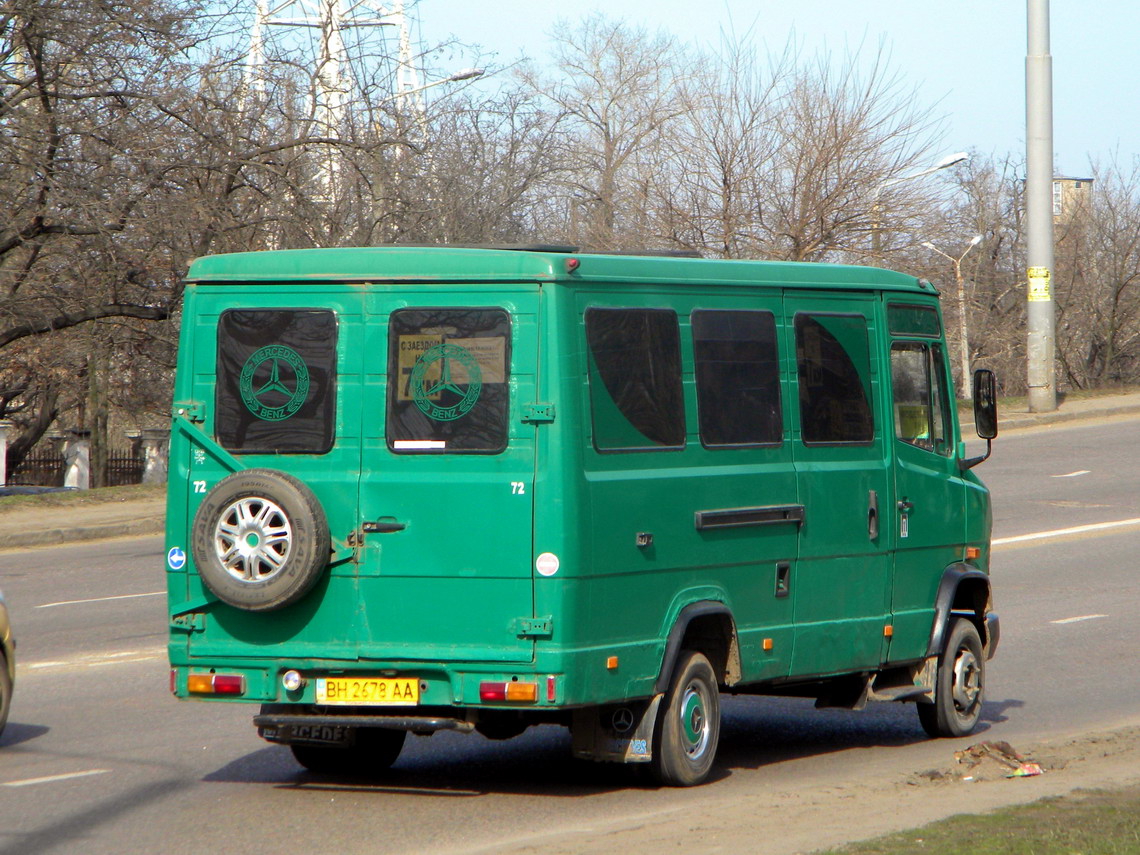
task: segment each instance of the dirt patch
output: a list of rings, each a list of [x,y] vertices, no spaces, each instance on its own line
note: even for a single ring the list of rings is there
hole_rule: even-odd
[[[543,851],[547,855],[582,855],[620,851],[762,852],[766,855],[800,855],[919,826],[958,814],[976,814],[1085,789],[1125,787],[1140,782],[1140,726],[1129,726],[1118,730],[1008,748],[1024,763],[1039,764],[1042,774],[1009,778],[1011,757],[999,760],[1002,749],[969,750],[975,743],[940,741],[920,747],[924,755],[937,748],[946,763],[905,770],[906,756],[887,750],[865,757],[860,752],[843,752],[820,762],[779,764],[762,777],[736,775],[691,791],[658,791],[658,809],[642,810],[572,827],[553,828],[546,834],[515,841],[499,841],[493,851],[504,853]],[[471,853],[491,850],[478,846]]]

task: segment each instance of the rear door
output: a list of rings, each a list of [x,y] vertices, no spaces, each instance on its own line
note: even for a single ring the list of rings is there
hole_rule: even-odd
[[[314,492],[327,520],[334,548],[333,561],[311,592],[293,606],[267,612],[246,611],[214,600],[195,575],[189,578],[188,602],[212,603],[203,624],[188,636],[191,653],[204,656],[264,655],[267,648],[282,656],[356,658],[351,621],[344,618],[356,608],[355,568],[344,538],[358,526],[357,495],[361,449],[359,425],[362,295],[348,286],[303,287],[252,285],[247,288],[227,284],[216,288],[200,284],[193,338],[193,398],[202,407],[201,422],[190,431],[187,528],[203,498],[222,478],[240,469],[266,468],[297,477]]]
[[[535,402],[538,287],[517,288],[506,300],[435,286],[429,292],[401,293],[398,300],[379,287],[367,297],[367,310],[359,503],[363,545],[359,553],[358,646],[362,658],[463,661],[531,661],[534,641],[527,634],[533,613],[532,546],[535,427],[523,421],[525,405]]]
[[[875,300],[870,296],[839,294],[823,297],[787,295],[784,308],[791,325],[790,345],[796,370],[798,395],[793,453],[804,517],[799,544],[799,556],[793,581],[795,625],[792,676],[839,673],[877,667],[882,657],[889,602],[888,534],[881,520],[890,492],[883,427],[876,417],[882,392],[877,353]]]

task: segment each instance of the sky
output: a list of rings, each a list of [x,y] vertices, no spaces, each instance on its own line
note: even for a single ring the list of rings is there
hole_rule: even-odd
[[[942,155],[967,149],[1001,158],[1008,154],[1025,157],[1025,70],[1027,14],[1024,0],[704,0],[583,0],[408,0],[409,17],[416,22],[421,43],[427,46],[452,38],[482,47],[504,65],[524,55],[540,60],[558,20],[574,23],[594,11],[651,30],[662,29],[699,48],[716,51],[722,33],[751,34],[750,41],[766,53],[779,53],[793,35],[805,54],[828,50],[839,59],[851,48],[871,58],[883,43],[893,70],[918,93],[919,103],[947,116]],[[1050,5],[1050,50],[1053,60],[1053,115],[1055,167],[1058,174],[1088,178],[1091,161],[1107,165],[1114,158],[1127,169],[1140,154],[1140,4],[1137,0],[1053,0]]]

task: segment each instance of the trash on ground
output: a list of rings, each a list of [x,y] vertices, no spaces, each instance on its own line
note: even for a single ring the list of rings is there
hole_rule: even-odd
[[[1045,771],[1041,765],[1021,755],[1006,741],[987,741],[972,745],[965,749],[954,753],[958,764],[964,765],[970,774],[964,776],[963,780],[975,780],[980,778],[987,767],[995,767],[1007,778],[1039,776]]]

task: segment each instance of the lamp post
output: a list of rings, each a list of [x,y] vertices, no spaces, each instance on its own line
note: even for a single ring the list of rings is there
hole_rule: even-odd
[[[933,166],[905,175],[888,178],[877,185],[873,194],[872,247],[874,261],[877,266],[881,259],[880,205],[879,200],[880,195],[885,188],[900,183],[920,178],[969,160],[970,154],[966,152],[957,152],[944,157]]]
[[[942,251],[929,241],[923,243],[923,246],[951,261],[954,267],[957,289],[959,317],[959,338],[961,373],[960,396],[964,399],[969,397],[970,358],[969,353],[966,304],[963,278],[961,270],[961,264],[967,254],[982,241],[983,235],[975,235],[961,255],[956,258]]]
[[[374,108],[395,101],[395,118],[398,135],[404,132],[404,115],[407,99],[411,96],[418,96],[426,89],[445,84],[465,81],[481,77],[486,73],[484,68],[465,68],[448,76],[416,87],[400,89],[393,94],[374,102]],[[383,213],[381,209],[381,200],[376,190],[383,174],[382,164],[378,155],[373,155],[373,163],[375,171],[373,177],[373,230],[380,223]],[[416,97],[414,107],[416,115],[412,127],[426,134],[426,116],[422,99]],[[393,181],[398,183],[405,150],[402,145],[396,149],[393,167],[391,171]],[[379,123],[375,127],[379,135]]]

